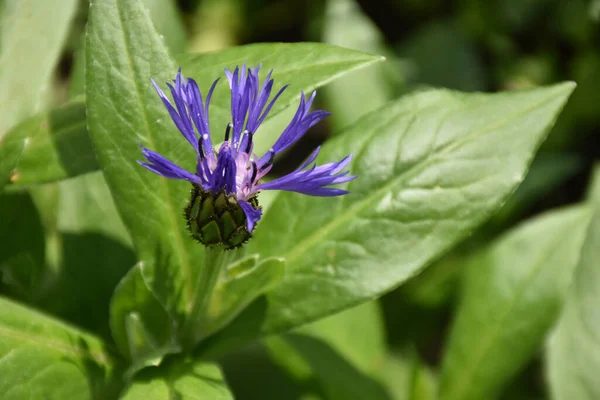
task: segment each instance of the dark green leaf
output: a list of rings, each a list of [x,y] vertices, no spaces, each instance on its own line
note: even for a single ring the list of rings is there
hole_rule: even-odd
[[[0,199],[0,291],[24,299],[30,299],[40,283],[44,271],[45,255],[45,243],[44,230],[41,219],[36,207],[28,193],[2,193]]]
[[[426,91],[407,96],[360,120],[353,127],[324,146],[318,162],[336,161],[353,152],[356,156],[348,169],[360,177],[348,185],[351,195],[335,198],[318,198],[285,192],[277,197],[259,225],[255,237],[249,244],[249,252],[256,252],[265,257],[276,256],[286,259],[286,276],[282,283],[269,294],[266,319],[262,329],[265,333],[282,331],[339,311],[383,293],[400,284],[465,236],[497,210],[522,180],[534,154],[574,87],[570,82],[546,88],[492,95],[459,93],[443,90]]]
[[[450,335],[443,363],[440,385],[440,399],[494,399],[503,387],[533,356],[543,338],[558,316],[576,264],[589,219],[589,209],[579,207],[549,213],[524,224],[504,236],[469,263],[463,294]]]
[[[115,366],[103,343],[94,337],[11,301],[0,298],[0,392],[5,400],[30,399],[110,399],[114,389],[112,380]]]

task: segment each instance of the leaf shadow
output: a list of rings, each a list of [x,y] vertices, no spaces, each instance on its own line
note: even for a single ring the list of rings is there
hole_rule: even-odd
[[[116,286],[134,263],[136,258],[132,250],[119,242],[102,234],[88,232],[79,234],[67,233],[62,234],[62,249],[63,259],[62,268],[54,278],[54,284],[37,306],[42,308],[101,336],[106,339],[110,339],[109,318],[109,309],[110,299]]]
[[[61,165],[67,174],[67,176],[77,176],[89,172],[95,171],[99,169],[89,135],[86,126],[86,109],[84,103],[76,102],[49,112],[47,121],[50,134],[50,138],[58,156]]]
[[[349,400],[360,400],[364,399],[377,400],[393,400],[383,384],[359,370],[329,345],[321,340],[305,335],[292,333],[284,336],[285,338],[308,363],[312,368],[317,381],[328,398],[341,398]]]

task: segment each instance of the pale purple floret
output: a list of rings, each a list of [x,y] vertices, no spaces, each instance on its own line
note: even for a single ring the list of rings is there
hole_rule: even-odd
[[[247,200],[262,190],[281,190],[292,191],[314,196],[336,196],[346,194],[346,190],[328,187],[350,181],[357,177],[341,171],[351,162],[351,155],[339,161],[318,166],[313,164],[321,148],[316,149],[304,164],[292,173],[265,183],[258,183],[270,170],[275,156],[297,142],[310,128],[330,114],[326,110],[309,111],[316,94],[312,93],[308,100],[302,92],[299,106],[293,118],[271,149],[259,158],[253,151],[253,138],[277,99],[288,86],[282,87],[269,102],[274,82],[269,72],[261,87],[258,75],[260,67],[247,69],[244,64],[241,69],[236,67],[234,71],[225,70],[231,93],[231,123],[226,127],[225,140],[218,150],[214,151],[209,128],[208,112],[210,100],[218,79],[213,84],[204,100],[196,83],[192,78],[185,79],[179,71],[173,84],[168,83],[173,103],[156,83],[152,82],[176,126],[197,152],[197,165],[195,173],[187,171],[157,153],[142,147],[142,151],[146,161],[137,161],[149,170],[166,178],[186,180],[200,186],[205,191],[216,193],[224,191],[228,194],[234,194],[247,218],[247,228],[250,233],[261,217],[262,212],[254,208]]]

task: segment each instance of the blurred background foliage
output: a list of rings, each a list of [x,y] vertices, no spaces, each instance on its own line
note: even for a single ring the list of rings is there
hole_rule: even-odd
[[[518,222],[543,211],[583,199],[594,161],[600,159],[600,0],[144,0],[171,53],[213,51],[245,43],[318,41],[387,56],[387,61],[348,74],[320,91],[317,107],[333,111],[333,116],[313,129],[276,168],[279,174],[294,168],[320,142],[368,112],[405,93],[431,86],[468,91],[499,91],[533,87],[568,80],[579,84],[520,188],[498,214],[470,238],[406,284],[380,299],[307,326],[293,333],[255,343],[221,360],[228,383],[238,399],[433,399],[438,369],[449,325],[460,290],[465,265],[476,252]],[[17,215],[27,215],[8,236],[0,238],[0,294],[29,302],[108,338],[108,303],[115,285],[136,260],[131,245],[100,174],[94,173],[73,179],[0,196],[0,220],[4,223]],[[83,42],[89,2],[80,0],[72,19],[55,72],[41,97],[20,118],[83,95]],[[502,397],[508,399],[539,399],[547,397],[540,360],[537,356],[512,382]],[[78,258],[84,256],[98,261],[98,267],[78,270]],[[1,47],[5,47],[11,30],[4,24]],[[5,132],[18,121],[2,121]],[[20,248],[23,236],[28,238],[26,250]],[[67,298],[52,293],[70,293]]]

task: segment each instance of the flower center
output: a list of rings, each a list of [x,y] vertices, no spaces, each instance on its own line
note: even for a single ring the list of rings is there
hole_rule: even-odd
[[[193,184],[190,200],[184,211],[187,223],[192,237],[207,246],[221,246],[227,250],[239,247],[251,238],[252,232],[247,231],[246,215],[238,202],[235,194],[226,194],[224,190],[214,193],[203,190],[200,186]],[[256,194],[246,201],[256,210],[260,209]]]

